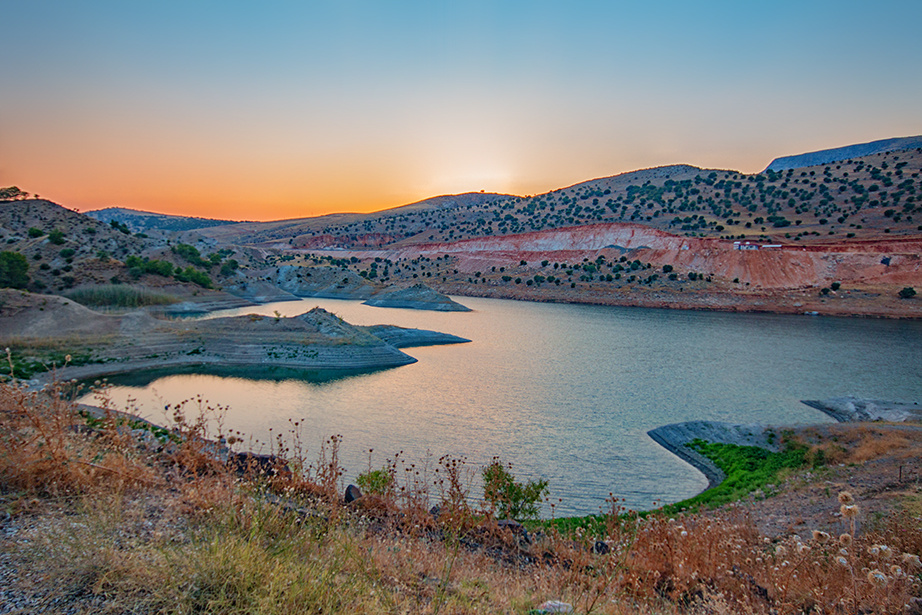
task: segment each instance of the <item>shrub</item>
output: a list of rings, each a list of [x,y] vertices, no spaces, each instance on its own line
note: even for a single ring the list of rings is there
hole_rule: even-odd
[[[111,228],[115,229],[124,234],[128,235],[132,234],[130,230],[126,225],[115,220],[111,220],[110,223]]]
[[[239,264],[237,260],[233,259],[229,259],[223,263],[220,270],[222,275],[226,276],[230,275],[234,272],[239,268]]]
[[[381,495],[385,495],[390,491],[394,484],[394,476],[386,467],[381,469],[373,470],[360,474],[357,478],[357,482],[359,487],[363,493]]]
[[[916,290],[912,287],[905,287],[900,290],[898,294],[900,298],[905,299],[913,298],[916,294]]]
[[[0,287],[17,288],[25,288],[29,282],[28,269],[28,262],[24,255],[17,252],[4,251],[0,253]]]
[[[539,501],[548,493],[548,484],[547,480],[530,481],[523,483],[516,481],[509,469],[511,466],[503,464],[497,457],[482,471],[484,500],[489,503],[496,516],[501,519],[516,519],[537,517],[539,510]]]
[[[173,253],[195,266],[200,267],[206,267],[211,265],[211,263],[203,259],[198,249],[191,245],[182,243],[174,246],[171,249]]]
[[[204,288],[212,288],[212,283],[208,275],[202,272],[197,270],[194,267],[190,266],[183,269],[177,268],[174,274],[174,278],[181,282],[192,282]],[[343,283],[347,283],[346,278]]]
[[[126,257],[125,263],[128,268],[131,275],[136,279],[145,274],[154,274],[166,277],[172,276],[174,272],[174,267],[169,261],[143,259],[134,255]]]
[[[46,233],[40,229],[34,227],[30,227],[27,232],[28,237],[33,238],[37,238],[42,236]]]
[[[48,236],[51,243],[57,245],[61,245],[64,243],[65,239],[64,240],[65,235],[63,232],[57,229],[55,229],[50,232]]]

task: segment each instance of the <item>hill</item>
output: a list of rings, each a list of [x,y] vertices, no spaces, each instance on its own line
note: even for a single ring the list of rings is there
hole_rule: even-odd
[[[284,296],[273,287],[298,295],[345,293],[365,298],[390,286],[397,290],[422,282],[440,293],[535,300],[704,309],[745,310],[912,317],[922,317],[922,302],[901,291],[922,285],[922,137],[879,141],[775,160],[801,164],[833,159],[837,161],[752,174],[684,165],[672,165],[599,178],[534,196],[475,193],[442,196],[370,214],[349,213],[269,222],[215,223],[198,229],[194,220],[138,212],[139,220],[168,222],[186,230],[157,232],[135,247],[145,257],[185,268],[191,263],[241,297],[255,301]],[[201,255],[188,262],[176,251],[181,244]],[[38,279],[55,292],[67,287],[58,278],[46,280]],[[112,219],[116,233],[131,233],[125,223]],[[20,220],[12,244],[27,230]],[[216,265],[232,259],[237,266],[226,270]]]
[[[387,237],[367,237],[366,245],[380,245],[381,241],[392,241],[407,235],[402,229],[402,221],[407,218],[425,220],[437,218],[444,212],[481,207],[487,207],[491,204],[511,197],[507,195],[489,193],[463,193],[465,194],[437,196],[413,203],[368,214],[346,213],[331,214],[319,217],[303,218],[266,222],[241,223],[232,225],[223,225],[217,228],[203,229],[184,237],[191,242],[196,238],[203,237],[222,243],[282,245],[292,242],[292,237],[326,235],[333,229],[377,229],[390,229],[394,232],[383,231]]]
[[[796,168],[828,164],[880,153],[884,153],[914,149],[922,147],[922,136],[913,136],[915,137],[894,138],[830,149],[775,159],[766,169],[766,171],[782,171]]]
[[[291,267],[310,266],[317,257],[380,284],[409,285],[422,281],[442,293],[536,300],[708,309],[804,312],[922,317],[920,301],[898,299],[900,289],[922,285],[922,147],[877,153],[831,164],[753,174],[680,165],[648,169],[589,181],[531,197],[502,197],[482,203],[448,204],[437,209],[399,209],[371,216],[325,217],[285,228],[276,223],[269,234],[255,224],[241,230],[232,226],[190,232],[204,240],[249,242],[270,254],[270,262]]]
[[[220,304],[242,303],[229,297],[209,297],[206,291],[220,281],[235,278],[240,270],[256,265],[264,265],[262,258],[246,250],[218,249],[203,253],[193,246],[172,242],[167,238],[134,233],[124,224],[114,220],[106,224],[88,215],[75,212],[47,200],[22,198],[15,200],[0,200],[0,240],[7,260],[22,269],[22,276],[7,285],[41,293],[68,294],[84,288],[94,288],[106,285],[129,284],[147,289],[163,290],[179,299]]]
[[[98,210],[87,212],[88,216],[107,224],[113,221],[123,224],[133,232],[142,232],[154,230],[167,231],[180,231],[234,224],[234,221],[160,214],[151,212],[140,211],[122,208],[106,208]]]

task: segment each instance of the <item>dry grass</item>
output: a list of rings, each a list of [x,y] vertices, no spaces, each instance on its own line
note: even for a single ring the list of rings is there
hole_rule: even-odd
[[[811,454],[814,459],[818,457],[826,463],[860,464],[884,457],[899,459],[922,459],[922,438],[911,438],[907,434],[905,425],[872,424],[834,424],[802,430],[800,439],[811,448]]]
[[[224,463],[207,436],[218,437],[221,425],[209,419],[212,409],[199,398],[171,407],[171,436],[160,440],[128,425],[112,408],[88,426],[58,388],[31,393],[13,384],[0,384],[2,504],[18,531],[1,543],[21,571],[16,586],[50,611],[160,613],[526,613],[550,598],[572,603],[576,613],[902,613],[920,594],[922,532],[917,503],[909,502],[902,514],[859,536],[831,537],[819,532],[802,541],[793,536],[769,541],[733,506],[714,516],[622,516],[614,501],[602,536],[592,536],[579,529],[566,535],[505,529],[471,502],[469,477],[474,470],[462,460],[442,458],[431,469],[391,460],[386,467],[395,477],[392,488],[346,507],[339,500],[338,438],[331,438],[311,462],[296,435],[298,426],[274,447],[287,461],[243,475]],[[865,447],[887,429],[838,440],[848,458],[866,455]],[[442,501],[435,515],[428,510],[430,493]],[[913,447],[891,440],[898,454]]]

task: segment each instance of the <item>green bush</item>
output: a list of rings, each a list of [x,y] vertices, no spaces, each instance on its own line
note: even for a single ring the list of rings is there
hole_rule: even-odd
[[[124,234],[128,235],[132,234],[130,230],[126,225],[115,220],[111,220],[110,223],[111,228],[115,229]]]
[[[30,227],[27,232],[28,237],[33,238],[41,237],[45,234],[42,230],[34,227]]]
[[[394,484],[394,476],[386,467],[381,469],[369,471],[361,474],[357,477],[357,483],[362,492],[368,494],[385,495],[391,490]]]
[[[523,483],[517,482],[509,469],[510,467],[495,458],[482,472],[484,500],[489,503],[497,517],[501,519],[514,519],[533,518],[537,517],[539,510],[539,502],[548,492],[548,484],[547,480],[530,481]]]
[[[233,259],[229,259],[223,263],[220,270],[222,275],[226,276],[230,275],[234,272],[239,268],[239,264],[237,260]]]
[[[176,245],[171,248],[172,252],[181,258],[193,265],[199,267],[209,267],[212,263],[202,258],[198,249],[191,245],[182,243]]]
[[[917,294],[915,289],[912,287],[905,287],[900,290],[898,294],[900,298],[904,299],[908,299],[913,297]]]
[[[194,267],[190,266],[183,269],[177,267],[173,277],[178,281],[183,282],[192,282],[204,288],[212,288],[212,283],[208,275],[202,272],[197,270]]]
[[[4,251],[0,253],[0,287],[13,288],[25,288],[29,282],[28,269],[28,263],[25,256],[17,252]]]
[[[57,245],[61,245],[64,243],[65,239],[64,240],[65,234],[58,229],[55,229],[50,232],[48,236],[51,243]]]
[[[159,260],[143,259],[134,255],[126,257],[125,264],[129,269],[129,273],[136,279],[145,274],[154,274],[166,277],[171,277],[174,273],[174,267],[171,262]]]

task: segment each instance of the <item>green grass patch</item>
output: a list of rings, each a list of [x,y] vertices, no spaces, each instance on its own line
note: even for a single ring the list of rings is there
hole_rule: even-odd
[[[774,452],[758,447],[706,442],[697,438],[686,445],[714,462],[728,476],[721,484],[688,499],[648,511],[626,513],[620,517],[634,515],[645,516],[651,514],[672,514],[683,511],[695,511],[703,507],[715,507],[739,500],[758,490],[763,490],[768,485],[778,482],[784,472],[804,467],[810,462],[808,447],[788,442],[782,451]],[[563,534],[573,533],[579,528],[583,533],[593,536],[603,536],[610,516],[601,514],[578,517],[567,517],[529,523],[530,529],[555,528]],[[813,466],[822,465],[821,457],[813,460]]]
[[[179,300],[174,296],[128,285],[112,284],[78,289],[71,292],[66,296],[79,303],[89,307],[109,307],[136,308],[154,305],[162,305],[175,303]]]
[[[726,479],[717,486],[688,499],[664,507],[660,510],[668,514],[682,510],[696,510],[702,506],[713,507],[742,499],[754,491],[762,489],[767,485],[777,482],[783,472],[800,468],[807,464],[808,447],[788,442],[781,452],[773,452],[759,447],[707,442],[700,439],[696,439],[686,445],[714,462],[726,475]]]
[[[68,352],[57,350],[30,349],[26,351],[13,349],[10,354],[12,365],[13,376],[18,379],[30,379],[36,374],[48,371],[56,367],[83,365],[99,361],[92,357],[90,352]],[[10,376],[9,370],[10,366],[8,361],[4,361],[2,369],[2,380],[8,380]]]
[[[119,417],[116,421],[116,425],[128,425],[132,430],[139,429],[149,432],[159,440],[164,443],[170,441],[177,443],[181,443],[181,438],[176,434],[165,428],[139,419],[134,419],[126,417]],[[101,429],[106,427],[106,420],[95,416],[89,412],[81,409],[78,413],[85,421],[86,425],[94,429]]]

